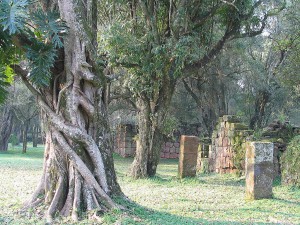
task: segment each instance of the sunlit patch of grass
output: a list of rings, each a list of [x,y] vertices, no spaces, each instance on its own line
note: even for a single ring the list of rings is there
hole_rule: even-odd
[[[280,181],[274,182],[274,198],[255,201],[245,201],[245,180],[232,175],[206,174],[199,174],[196,178],[177,179],[178,160],[162,159],[155,177],[146,179],[134,180],[127,176],[130,165],[133,159],[114,155],[116,169],[119,182],[124,193],[132,201],[127,201],[122,198],[115,199],[121,204],[127,207],[127,211],[116,210],[102,215],[101,224],[160,224],[164,225],[185,224],[300,224],[300,190],[296,188],[281,186]],[[22,202],[28,198],[33,191],[40,177],[42,166],[43,148],[29,149],[27,154],[21,154],[21,149],[16,148],[4,154],[0,154],[0,224],[44,224],[44,221],[29,214],[23,218],[16,214],[16,210],[20,207]],[[73,224],[69,219],[60,218],[54,223],[59,224]],[[77,224],[94,224],[85,218]]]

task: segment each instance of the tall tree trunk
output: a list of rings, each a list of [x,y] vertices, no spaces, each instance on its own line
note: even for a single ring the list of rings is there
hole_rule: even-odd
[[[33,125],[32,130],[32,143],[34,148],[37,147],[38,139],[38,126],[37,125]]]
[[[30,200],[26,203],[26,207],[31,207],[41,203],[46,204],[47,211],[46,215],[48,222],[52,221],[53,216],[59,213],[64,216],[71,216],[75,222],[79,219],[78,212],[88,212],[90,216],[96,217],[95,213],[121,207],[112,200],[112,195],[123,195],[116,179],[112,155],[112,144],[105,105],[102,100],[101,75],[96,68],[93,56],[95,46],[85,32],[86,27],[81,24],[76,10],[78,6],[71,0],[59,0],[58,5],[61,16],[66,22],[69,28],[68,32],[64,40],[64,51],[61,51],[52,71],[54,78],[48,88],[41,88],[37,90],[27,79],[26,74],[19,68],[24,82],[37,98],[42,114],[42,121],[46,134],[46,142],[43,175],[35,193]],[[89,14],[95,11],[96,1],[92,1],[92,5],[88,2],[87,8],[81,8],[80,12]],[[93,17],[92,34],[97,34],[94,25],[97,20]]]
[[[12,108],[8,105],[4,105],[2,112],[2,114],[0,120],[1,125],[0,128],[0,151],[7,151],[8,149],[8,144],[10,136],[12,131],[13,121],[13,113]]]
[[[130,175],[136,179],[140,178],[151,177],[155,175],[159,161],[162,147],[163,140],[163,136],[162,131],[164,128],[164,124],[168,111],[176,84],[175,81],[168,79],[167,76],[161,81],[166,83],[161,86],[165,88],[159,90],[156,94],[156,98],[150,99],[144,96],[138,98],[137,104],[136,104],[139,110],[138,117],[138,128],[139,142],[136,151],[136,155],[130,169]]]
[[[27,152],[27,147],[28,135],[29,121],[25,121],[23,125],[22,134],[22,152],[23,154]]]
[[[255,109],[254,114],[250,121],[250,126],[249,124],[250,129],[255,129],[260,128],[262,127],[265,114],[266,107],[270,100],[270,92],[267,90],[260,90],[257,94],[254,107]]]

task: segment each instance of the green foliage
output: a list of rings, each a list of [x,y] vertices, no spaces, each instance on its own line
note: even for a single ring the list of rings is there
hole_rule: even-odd
[[[238,170],[236,175],[242,175],[242,171],[244,170],[244,166],[245,160],[246,150],[244,142],[245,142],[245,138],[244,138],[242,133],[237,132],[237,133],[234,134],[233,141],[233,149],[232,149],[234,154],[233,155],[233,163],[237,170]]]
[[[173,137],[173,132],[178,128],[179,124],[178,120],[173,116],[167,116],[164,122],[164,124],[162,133],[167,136],[169,137]]]
[[[4,0],[0,2],[0,35],[1,39],[0,44],[0,67],[6,67],[6,76],[8,77],[8,81],[11,81],[11,77],[12,72],[9,68],[10,64],[15,64],[19,62],[18,60],[24,60],[21,55],[25,53],[26,58],[30,64],[30,79],[36,86],[47,86],[51,78],[51,68],[55,60],[57,54],[55,49],[63,47],[62,37],[67,32],[67,28],[64,22],[60,18],[58,11],[52,11],[46,12],[37,7],[36,12],[30,12],[31,0]],[[24,41],[18,51],[12,41],[13,35],[15,38],[18,33],[17,37]],[[3,93],[3,87],[6,83],[0,82],[0,92]],[[6,79],[3,75],[3,71],[0,71],[1,80]]]
[[[258,141],[262,139],[263,135],[263,130],[261,129],[256,129],[253,133],[253,140]]]
[[[7,76],[5,74],[5,68],[1,67],[3,68],[0,67],[0,103],[3,103],[4,102],[6,98],[8,93],[5,87],[7,87],[9,84],[7,80]]]
[[[40,86],[47,86],[49,83],[50,79],[52,75],[50,70],[55,60],[56,56],[56,51],[51,44],[46,44],[35,39],[32,39],[33,44],[29,47],[26,47],[27,51],[26,53],[26,57],[30,60],[30,66],[31,70],[30,75],[29,77],[32,82],[39,85]]]
[[[300,187],[300,135],[298,135],[291,140],[286,150],[283,154],[281,158],[282,179],[282,182],[286,184],[294,185]]]
[[[59,12],[55,11],[47,12],[45,12],[40,9],[33,13],[33,19],[35,22],[37,27],[35,32],[39,35],[39,37],[43,39],[44,40],[51,40],[54,46],[54,48],[59,48],[63,47],[63,42],[62,44],[61,36],[66,33],[67,29],[66,25],[60,18]]]
[[[3,27],[3,31],[8,30],[10,35],[13,34],[21,32],[23,30],[27,20],[29,16],[28,12],[28,8],[30,4],[30,1],[26,0],[2,0],[0,3],[0,22]]]
[[[14,134],[12,134],[9,139],[9,143],[11,143],[12,147],[16,146],[19,142],[18,143],[18,139],[16,135]]]

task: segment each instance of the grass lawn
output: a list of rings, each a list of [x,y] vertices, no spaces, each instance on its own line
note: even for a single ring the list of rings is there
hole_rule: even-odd
[[[103,215],[103,224],[181,224],[300,224],[300,190],[295,188],[282,186],[278,182],[274,182],[274,198],[255,201],[244,201],[244,180],[230,175],[220,175],[216,174],[206,175],[200,174],[197,178],[180,180],[176,179],[178,160],[161,160],[156,177],[151,179],[133,180],[126,176],[129,167],[132,160],[115,156],[115,165],[119,182],[123,191],[133,202],[124,204],[130,209],[125,212],[116,211]],[[29,211],[25,216],[17,213],[23,202],[30,197],[40,177],[42,171],[43,150],[42,146],[34,149],[29,147],[27,154],[21,154],[21,148],[16,148],[5,153],[0,153],[0,224],[44,224],[43,219],[34,217]],[[56,221],[56,224],[73,224],[69,221],[62,219]],[[94,224],[83,219],[79,224]]]

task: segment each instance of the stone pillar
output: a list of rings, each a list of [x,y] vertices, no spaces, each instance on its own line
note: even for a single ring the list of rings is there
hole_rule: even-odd
[[[265,142],[247,142],[246,147],[246,199],[252,200],[266,198],[272,198],[272,188],[274,168],[273,163],[273,151],[274,147],[273,143]]]
[[[194,136],[187,136],[183,135],[181,136],[180,145],[180,152],[179,161],[178,174],[179,178],[189,177],[193,177],[196,175],[197,157],[198,152],[199,138]]]
[[[209,145],[204,143],[200,143],[198,149],[198,154],[197,167],[197,171],[204,173],[209,173]]]

